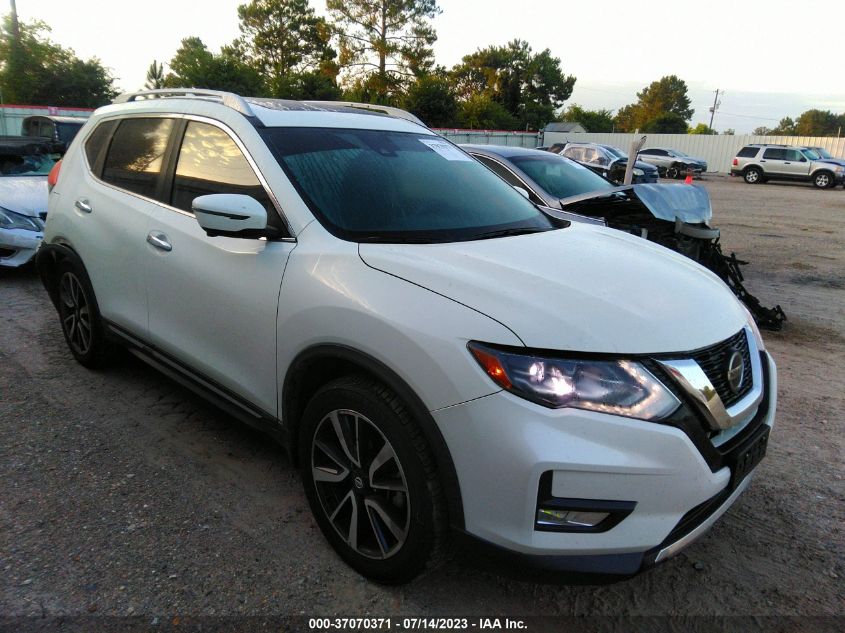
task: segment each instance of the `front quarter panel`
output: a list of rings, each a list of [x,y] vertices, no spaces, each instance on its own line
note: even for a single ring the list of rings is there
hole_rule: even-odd
[[[300,353],[318,346],[337,345],[354,349],[387,366],[413,390],[429,411],[438,409],[500,391],[469,355],[466,343],[473,339],[509,345],[522,345],[521,340],[507,328],[489,317],[443,296],[368,266],[359,258],[357,244],[337,240],[315,222],[304,231],[290,259],[283,281],[278,314],[278,373],[280,384],[284,384],[288,369]]]

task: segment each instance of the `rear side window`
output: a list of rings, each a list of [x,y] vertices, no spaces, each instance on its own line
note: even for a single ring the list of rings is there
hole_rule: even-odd
[[[272,218],[275,212],[269,197],[246,158],[232,138],[227,133],[215,126],[199,122],[191,121],[187,125],[177,164],[173,186],[171,204],[178,208],[190,211],[194,198],[204,195],[221,193],[249,195],[263,204],[268,212],[268,217]]]
[[[753,147],[744,147],[739,151],[737,155],[738,157],[749,158],[755,157],[759,150],[759,148]]]
[[[783,149],[774,148],[770,148],[765,150],[763,157],[764,159],[779,160],[786,160],[786,151]]]
[[[155,196],[159,175],[162,169],[164,155],[174,123],[173,119],[163,118],[132,118],[121,121],[114,135],[105,160],[102,180],[117,187],[151,198]]]
[[[97,160],[103,147],[107,144],[114,126],[114,122],[106,122],[98,125],[88,137],[85,142],[84,147],[89,166],[94,170],[97,163]]]

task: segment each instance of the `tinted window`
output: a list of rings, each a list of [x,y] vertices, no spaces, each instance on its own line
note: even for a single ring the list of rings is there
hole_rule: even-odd
[[[108,140],[114,127],[113,122],[106,122],[98,125],[86,140],[84,148],[88,160],[89,166],[93,169],[95,168],[97,159],[101,150]]]
[[[322,224],[339,237],[356,241],[389,242],[417,241],[448,242],[492,237],[492,232],[548,230],[557,226],[519,193],[481,164],[444,139],[428,134],[374,130],[313,128],[266,128],[260,132],[295,187]]]
[[[763,157],[764,159],[779,160],[785,160],[786,156],[786,152],[784,149],[776,148],[770,148],[765,150]]]
[[[558,156],[517,156],[510,159],[516,165],[547,192],[557,198],[564,198],[588,192],[612,188],[612,185],[589,169],[577,163]]]
[[[791,161],[800,162],[802,159],[802,153],[798,150],[791,149],[786,151],[786,160]]]
[[[116,186],[151,198],[155,196],[158,178],[162,168],[164,154],[173,125],[173,120],[164,118],[134,118],[121,121],[114,135],[105,161],[102,180]]]
[[[744,147],[738,152],[737,156],[745,158],[751,158],[756,156],[760,148],[754,147]]]
[[[203,123],[191,121],[187,125],[176,168],[171,199],[171,204],[178,208],[190,211],[193,199],[203,195],[223,193],[249,195],[263,204],[268,211],[268,217],[272,217],[275,212],[270,199],[247,160],[235,142],[226,132],[215,126]]]
[[[518,186],[525,188],[524,184],[509,170],[494,160],[481,155],[473,155],[477,159],[512,186]]]

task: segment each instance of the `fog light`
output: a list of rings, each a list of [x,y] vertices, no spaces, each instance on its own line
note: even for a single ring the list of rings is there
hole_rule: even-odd
[[[609,512],[572,511],[549,508],[539,508],[537,512],[537,523],[539,526],[552,527],[570,527],[591,528],[596,526],[609,516]]]

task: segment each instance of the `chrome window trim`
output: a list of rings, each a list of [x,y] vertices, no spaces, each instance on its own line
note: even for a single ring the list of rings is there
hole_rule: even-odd
[[[284,224],[289,236],[274,241],[291,242],[296,242],[293,232],[277,198],[269,186],[266,179],[242,141],[229,126],[213,119],[199,115],[176,113],[140,113],[118,114],[100,119],[86,136],[83,142],[83,154],[88,173],[96,182],[111,189],[134,197],[188,217],[195,218],[195,214],[175,207],[169,204],[116,186],[103,180],[94,173],[84,150],[84,144],[96,128],[104,122],[134,118],[170,118],[176,120],[195,121],[212,125],[219,128],[233,140],[244,156],[273,204],[276,211]]]

